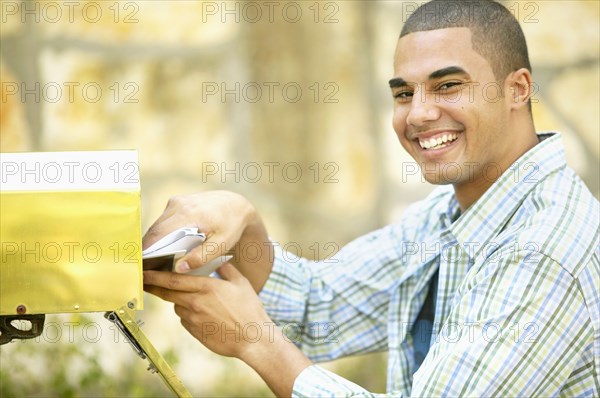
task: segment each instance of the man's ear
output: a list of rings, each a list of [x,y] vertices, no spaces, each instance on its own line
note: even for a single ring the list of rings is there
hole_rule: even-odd
[[[521,68],[509,75],[506,82],[507,84],[508,92],[511,105],[511,109],[517,109],[528,106],[528,103],[532,96],[533,90],[531,72],[525,68]]]

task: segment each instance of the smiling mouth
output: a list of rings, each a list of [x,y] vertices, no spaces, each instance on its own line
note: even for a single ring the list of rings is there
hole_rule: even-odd
[[[422,149],[427,150],[434,150],[443,148],[450,145],[454,141],[458,138],[458,133],[448,133],[439,136],[435,138],[419,138],[418,140],[420,145]]]

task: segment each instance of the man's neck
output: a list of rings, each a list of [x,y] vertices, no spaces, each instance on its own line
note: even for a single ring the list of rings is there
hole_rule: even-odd
[[[476,176],[475,180],[462,184],[454,184],[455,195],[460,207],[462,213],[478,200],[517,159],[537,145],[540,141],[533,128],[529,134],[523,134],[521,142],[515,143],[515,147],[520,149],[509,154],[499,166],[501,170],[501,174],[497,178],[493,180],[483,175]]]

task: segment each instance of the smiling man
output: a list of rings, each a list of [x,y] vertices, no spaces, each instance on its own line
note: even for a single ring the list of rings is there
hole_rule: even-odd
[[[427,181],[444,186],[409,208],[400,221],[349,243],[336,255],[334,264],[289,258],[273,248],[259,215],[246,199],[233,193],[213,192],[174,198],[143,240],[146,247],[180,226],[196,226],[207,235],[207,242],[184,257],[178,265],[179,273],[144,272],[145,290],[173,303],[184,327],[212,351],[240,358],[256,370],[278,396],[370,396],[375,395],[313,363],[349,355],[388,350],[387,396],[600,396],[600,287],[599,204],[566,163],[559,133],[535,133],[529,102],[532,80],[525,39],[516,19],[501,5],[488,1],[433,1],[420,7],[405,23],[395,52],[394,75],[390,82],[394,103],[393,126],[403,146],[420,165]],[[184,275],[191,268],[196,268],[228,251],[236,253],[234,261],[219,268],[220,279]],[[266,248],[249,260],[241,255],[248,246]],[[259,329],[250,334],[242,332],[247,324]],[[286,336],[273,326],[275,322],[294,337]]]
[[[410,19],[404,28],[396,50],[394,76],[390,83],[395,100],[393,126],[403,146],[420,165],[426,179],[433,184],[453,184],[457,198],[463,210],[467,208],[487,190],[501,173],[538,142],[528,104],[531,84],[531,75],[524,36],[515,34],[516,46],[507,43],[503,56],[514,59],[509,66],[492,68],[492,62],[500,62],[495,57],[488,60],[474,49],[474,35],[488,35],[482,46],[493,47],[494,29],[471,29],[467,27],[448,27],[444,24],[432,24],[443,28],[434,30],[412,31],[426,24],[411,24]],[[517,23],[510,14],[494,18],[499,31],[520,29]],[[434,2],[429,6],[437,8],[453,2]],[[413,18],[426,18],[426,7],[423,14]],[[519,56],[511,54],[520,50],[525,52]],[[456,18],[449,14],[448,19],[452,21]]]

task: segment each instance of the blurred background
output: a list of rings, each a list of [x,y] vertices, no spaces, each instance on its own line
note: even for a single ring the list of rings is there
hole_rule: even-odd
[[[392,100],[387,82],[392,75],[393,50],[403,23],[421,1],[300,1],[296,2],[186,1],[1,1],[1,76],[0,143],[2,152],[125,149],[138,149],[142,187],[143,231],[159,216],[171,195],[218,189],[234,190],[248,197],[260,211],[272,237],[295,253],[312,258],[327,258],[353,238],[395,220],[409,203],[424,197],[432,189],[414,172],[391,127]],[[562,131],[570,163],[597,198],[600,192],[599,167],[600,149],[599,92],[600,5],[599,1],[503,1],[521,23],[528,41],[535,79],[534,116],[537,129]],[[146,366],[100,314],[49,315],[43,335],[35,340],[14,342],[0,347],[1,396],[162,396],[170,394],[159,378],[145,370]],[[262,381],[244,363],[210,353],[181,327],[170,305],[146,295],[145,310],[137,315],[146,334],[195,396],[271,396]],[[325,365],[373,391],[385,391],[385,354],[341,360]]]

